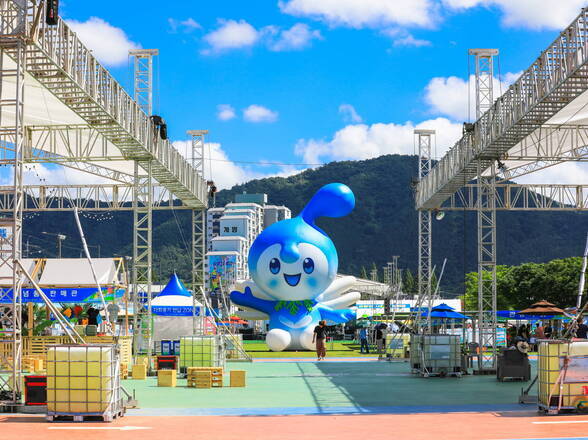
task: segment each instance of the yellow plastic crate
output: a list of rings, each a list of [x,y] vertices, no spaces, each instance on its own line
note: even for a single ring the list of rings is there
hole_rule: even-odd
[[[158,370],[158,387],[176,387],[177,381],[177,370]]]
[[[246,385],[246,371],[244,370],[231,370],[230,373],[230,387],[245,387]]]
[[[147,366],[143,363],[139,364],[134,364],[132,368],[132,378],[138,380],[142,380],[146,379],[147,375]]]

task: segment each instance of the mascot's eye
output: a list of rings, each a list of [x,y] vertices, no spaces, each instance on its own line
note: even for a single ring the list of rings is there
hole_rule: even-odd
[[[310,258],[306,258],[303,262],[303,268],[305,273],[309,274],[313,272],[314,270],[314,261]]]
[[[280,262],[278,259],[274,258],[270,261],[269,266],[270,271],[274,274],[277,274],[280,270]]]

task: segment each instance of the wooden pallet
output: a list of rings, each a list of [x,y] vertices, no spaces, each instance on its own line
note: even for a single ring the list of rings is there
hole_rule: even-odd
[[[125,380],[129,378],[128,364],[124,363],[121,363],[120,366],[120,378]]]
[[[187,383],[188,387],[202,388],[221,387],[223,386],[223,369],[220,367],[190,367],[188,370]]]

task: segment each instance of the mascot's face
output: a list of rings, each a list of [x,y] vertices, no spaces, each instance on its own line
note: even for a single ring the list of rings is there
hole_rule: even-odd
[[[324,186],[316,193],[298,216],[272,224],[257,237],[250,249],[248,262],[251,275],[256,285],[275,300],[289,301],[314,299],[323,292],[333,281],[337,275],[338,261],[336,249],[330,238],[319,228],[315,225],[315,219],[322,216],[341,217],[348,214],[355,205],[354,195],[347,186],[337,183]]]
[[[253,276],[255,283],[274,298],[287,301],[294,300],[313,299],[325,290],[333,280],[333,274],[337,271],[329,268],[329,262],[326,255],[315,245],[308,243],[301,243],[297,245],[299,256],[295,260],[291,258],[286,261],[281,258],[282,250],[282,245],[276,243],[265,249],[261,254],[257,262]]]

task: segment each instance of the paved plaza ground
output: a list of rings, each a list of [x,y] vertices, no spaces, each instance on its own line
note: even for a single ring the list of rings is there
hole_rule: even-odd
[[[494,376],[465,376],[461,378],[423,378],[410,374],[407,362],[377,362],[374,358],[349,356],[318,362],[303,357],[257,359],[251,363],[229,363],[227,369],[243,369],[247,371],[247,388],[187,389],[185,380],[179,380],[177,388],[158,388],[155,378],[123,381],[125,389],[134,393],[140,404],[139,408],[127,411],[127,416],[112,423],[46,423],[42,416],[20,414],[0,416],[0,439],[5,440],[51,440],[64,438],[137,439],[260,440],[319,439],[323,440],[372,439],[481,439],[494,440],[517,439],[588,439],[588,415],[578,415],[549,417],[538,414],[535,405],[520,405],[516,402],[523,384],[519,382],[497,382]]]

